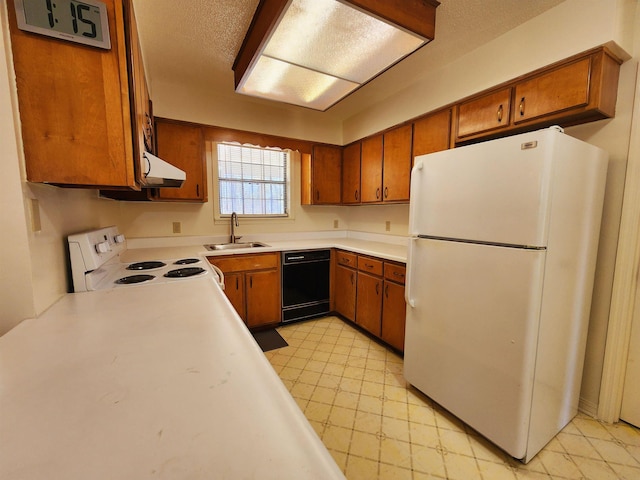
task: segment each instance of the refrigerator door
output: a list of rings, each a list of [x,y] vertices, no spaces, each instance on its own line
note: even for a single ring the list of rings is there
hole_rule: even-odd
[[[526,455],[531,406],[541,302],[542,280],[546,251],[427,239],[415,238],[410,242],[407,299],[407,311],[404,370],[406,380],[515,458],[522,458]]]
[[[546,246],[551,193],[554,143],[564,140],[564,135],[554,128],[543,130],[416,157],[411,182],[410,235],[420,235],[513,245]]]

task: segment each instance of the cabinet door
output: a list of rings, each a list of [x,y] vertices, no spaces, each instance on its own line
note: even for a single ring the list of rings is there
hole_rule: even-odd
[[[246,302],[246,322],[249,328],[265,325],[279,323],[281,320],[281,282],[279,270],[268,270],[266,271],[248,272],[245,274]]]
[[[383,173],[383,201],[388,202],[409,201],[410,175],[412,164],[412,125],[407,125],[394,129],[384,134]]]
[[[360,193],[361,173],[361,141],[347,146],[343,148],[342,177],[342,204],[356,204],[360,203],[361,191]]]
[[[225,293],[228,298],[240,317],[246,322],[245,309],[244,280],[244,275],[241,273],[225,273]]]
[[[167,200],[176,200],[205,202],[207,198],[206,163],[204,152],[204,143],[202,130],[200,126],[182,123],[177,123],[156,118],[157,146],[158,156],[186,172],[186,179],[181,188],[159,188],[156,199]]]
[[[361,166],[361,199],[362,203],[373,203],[382,201],[382,179],[383,157],[383,135],[377,135],[363,140],[362,141]]]
[[[406,314],[406,304],[404,294],[405,286],[384,280],[384,291],[381,336],[382,340],[400,351],[404,351],[405,324]]]
[[[33,182],[42,182],[63,185],[137,188],[133,157],[132,123],[129,93],[127,47],[125,43],[124,10],[121,0],[105,2],[109,21],[109,31],[112,45],[110,50],[97,49],[26,32],[17,28],[14,4],[2,3],[8,14],[16,82],[27,179]]]
[[[381,319],[383,287],[381,278],[372,276],[358,271],[357,286],[356,319],[356,323],[374,335],[380,338],[381,330]]]
[[[589,94],[591,63],[591,57],[588,57],[517,84],[515,88],[515,99],[517,106],[514,115],[514,123],[522,123],[543,116],[569,109],[587,105],[589,101]]]
[[[316,145],[313,147],[312,168],[312,204],[339,204],[341,200],[341,181],[342,159],[342,148],[340,147],[325,145]]]
[[[414,158],[418,156],[448,149],[451,141],[451,109],[446,109],[419,119],[413,125],[413,150],[412,154]]]
[[[335,275],[335,310],[350,321],[355,321],[356,305],[357,271],[337,264]]]
[[[470,136],[482,133],[491,132],[505,128],[509,126],[511,94],[511,87],[505,88],[462,103],[458,107],[457,130],[457,139],[463,139]]]

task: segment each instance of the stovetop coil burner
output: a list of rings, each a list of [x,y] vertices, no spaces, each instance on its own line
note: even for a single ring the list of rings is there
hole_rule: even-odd
[[[138,274],[140,275],[135,275],[123,277],[115,281],[116,284],[124,285],[141,283],[144,282],[149,281],[155,278],[155,276],[146,274]]]
[[[186,259],[181,259],[174,262],[175,265],[186,265],[190,264],[199,263],[201,260],[197,258],[184,258]]]
[[[206,271],[202,268],[198,267],[188,267],[172,270],[164,274],[165,277],[172,278],[183,278],[201,274]]]
[[[141,262],[133,263],[126,267],[127,270],[138,270],[140,271],[160,268],[166,265],[164,262],[158,261],[145,261]]]

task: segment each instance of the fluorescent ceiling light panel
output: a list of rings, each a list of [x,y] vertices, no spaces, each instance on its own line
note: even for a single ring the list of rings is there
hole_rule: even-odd
[[[425,44],[429,39],[374,16],[346,2],[335,0],[290,0],[272,29],[268,33],[268,39],[256,53],[237,85],[236,92],[320,110],[325,110],[373,78]]]

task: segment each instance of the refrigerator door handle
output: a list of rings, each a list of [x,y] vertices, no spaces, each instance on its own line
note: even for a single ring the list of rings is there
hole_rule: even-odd
[[[411,293],[412,289],[412,271],[413,267],[412,262],[412,251],[415,246],[415,242],[419,239],[416,237],[410,237],[409,241],[409,245],[407,259],[406,285],[405,288],[405,298],[406,302],[411,308],[415,308],[415,302]]]
[[[416,160],[416,162],[411,173],[410,190],[412,197],[416,197],[419,193],[420,188],[419,187],[420,182],[418,178],[424,166],[423,160]],[[419,231],[410,231],[413,229],[417,230],[416,226],[417,224],[418,207],[415,205],[421,203],[418,201],[417,203],[415,198],[411,199],[409,211],[409,235],[417,235]]]

